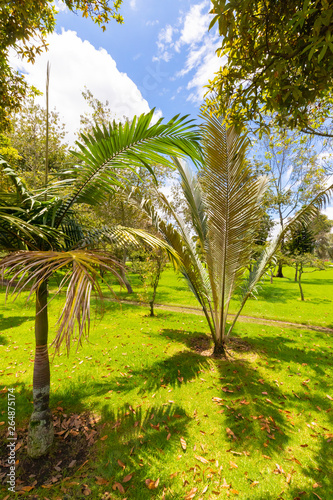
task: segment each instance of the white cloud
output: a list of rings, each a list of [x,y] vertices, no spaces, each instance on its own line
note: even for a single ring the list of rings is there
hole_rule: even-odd
[[[158,52],[153,61],[161,61],[169,62],[176,52],[185,54],[185,62],[183,68],[177,72],[171,80],[182,78],[191,73],[191,77],[187,84],[187,89],[191,91],[187,99],[196,104],[202,104],[203,97],[207,90],[204,86],[208,84],[209,79],[213,79],[215,74],[223,64],[224,60],[217,57],[216,50],[220,44],[220,38],[216,30],[208,31],[209,25],[212,18],[209,12],[211,5],[210,0],[205,0],[191,6],[188,12],[180,17],[176,26],[168,25],[160,31],[157,42]]]
[[[45,86],[47,60],[50,62],[50,109],[56,108],[66,125],[69,132],[68,140],[73,141],[75,133],[79,127],[81,114],[88,111],[88,107],[82,95],[85,86],[92,92],[95,97],[102,101],[109,100],[109,107],[113,110],[116,119],[120,120],[124,117],[132,118],[136,114],[140,114],[149,111],[149,106],[136,85],[126,74],[119,71],[115,62],[105,49],[96,49],[92,44],[79,38],[75,32],[63,30],[61,34],[54,33],[48,37],[49,50],[38,57],[33,65],[12,56],[11,63],[16,69],[23,71],[29,84],[34,86],[44,92]],[[45,97],[40,97],[37,101],[44,105]],[[159,109],[158,114],[162,114]]]
[[[68,10],[69,12],[69,10],[65,3],[61,0],[55,0],[55,8],[58,12],[62,12]]]
[[[159,24],[159,20],[157,19],[155,20],[150,20],[146,21],[145,25],[148,26],[154,26],[158,24]]]
[[[137,0],[130,0],[130,6],[134,11],[137,7]]]
[[[158,51],[158,55],[153,57],[153,62],[157,62],[161,60],[168,62],[172,58],[172,54],[170,50],[174,47],[173,36],[178,30],[170,25],[169,24],[159,32],[157,43]]]
[[[215,54],[206,54],[201,65],[198,67],[194,76],[189,82],[187,86],[188,89],[193,89],[189,96],[187,100],[199,105],[203,102],[203,97],[206,93],[208,89],[205,87],[208,83],[208,81],[213,79],[215,74],[220,68],[223,63],[223,59],[218,58]]]
[[[179,50],[181,45],[187,45],[198,44],[204,38],[207,33],[208,28],[211,18],[208,12],[210,5],[210,1],[204,0],[203,2],[192,6],[189,11],[185,18],[183,26],[180,37],[176,44],[176,50]]]
[[[322,214],[323,213],[331,220],[333,220],[333,206],[329,206],[331,207],[327,207],[327,208],[322,210]],[[332,233],[333,231],[333,230],[331,231]]]

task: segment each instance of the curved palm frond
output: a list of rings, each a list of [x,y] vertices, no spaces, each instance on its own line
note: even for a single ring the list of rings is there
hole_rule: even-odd
[[[105,226],[100,229],[86,231],[83,237],[76,245],[80,248],[95,247],[96,249],[101,242],[108,243],[120,248],[131,246],[137,247],[143,243],[154,249],[158,248],[165,251],[176,269],[182,264],[179,256],[175,249],[173,248],[160,238],[142,229],[117,225],[112,227]]]
[[[187,164],[180,162],[178,158],[174,157],[173,160],[181,178],[181,186],[186,200],[190,209],[193,226],[199,239],[202,250],[204,251],[204,249],[208,231],[206,209],[203,197],[202,188],[197,178]]]
[[[192,120],[178,115],[163,125],[161,118],[157,123],[152,124],[154,110],[148,113],[134,118],[130,125],[127,121],[124,125],[114,122],[107,127],[96,127],[91,135],[81,135],[82,142],[76,142],[79,150],[72,152],[78,161],[79,166],[73,171],[76,180],[72,191],[57,216],[56,225],[59,226],[64,216],[74,203],[86,203],[93,204],[100,203],[107,196],[126,183],[126,176],[121,175],[124,170],[129,169],[134,172],[143,165],[154,174],[150,166],[157,163],[172,166],[172,162],[167,156],[191,156],[194,162],[200,160],[199,136],[198,131]]]
[[[78,250],[67,252],[38,251],[34,252],[25,251],[13,253],[0,261],[3,277],[9,279],[7,287],[7,295],[13,286],[12,294],[16,297],[29,286],[29,298],[54,273],[61,270],[67,270],[56,292],[59,293],[62,289],[66,288],[66,299],[58,323],[58,330],[53,343],[57,352],[64,340],[69,353],[71,339],[77,330],[78,343],[81,344],[83,336],[89,336],[90,320],[90,298],[93,290],[101,299],[103,295],[98,278],[100,269],[111,272],[117,279],[119,283],[124,283],[118,271],[122,268],[121,264],[105,252],[101,253],[89,251]],[[108,285],[111,291],[113,289]]]
[[[261,219],[260,202],[268,183],[268,177],[254,178],[245,157],[248,141],[245,135],[240,135],[232,128],[225,128],[215,115],[203,115],[204,121],[202,128],[203,156],[204,160],[201,171],[200,183],[202,188],[206,210],[208,231],[206,241],[206,259],[211,282],[216,324],[219,325],[218,338],[224,338],[226,331],[226,322],[229,304],[233,292],[251,257],[252,247]]]

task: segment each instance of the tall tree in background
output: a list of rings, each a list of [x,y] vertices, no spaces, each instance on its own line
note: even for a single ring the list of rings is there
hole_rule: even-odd
[[[264,0],[212,0],[212,17],[211,27],[217,23],[222,43],[216,54],[221,57],[221,68],[209,85],[212,96],[213,105],[219,104],[221,113],[231,123],[240,126],[245,122],[253,122],[258,129],[265,130],[267,125],[266,115],[272,116],[276,125],[288,128],[298,128],[308,133],[317,133],[332,137],[332,131],[325,129],[326,124],[332,127],[333,54],[333,16],[332,3],[327,0]],[[316,128],[321,124],[325,126],[323,130]],[[313,118],[317,119],[315,124]]]
[[[316,145],[313,139],[309,136],[295,132],[289,133],[275,128],[271,135],[266,135],[259,143],[259,147],[252,157],[257,167],[259,172],[267,174],[270,179],[270,186],[263,201],[271,216],[277,216],[280,230],[283,230],[287,220],[322,189],[326,178],[326,174],[322,164],[322,159],[316,150]],[[282,266],[282,261],[279,261],[277,277],[283,277]],[[281,239],[281,251],[283,251],[285,240]]]
[[[9,62],[9,51],[13,50],[21,57],[25,58],[29,61],[34,62],[37,55],[47,48],[46,36],[54,31],[57,11],[54,0],[0,0],[0,70],[1,74],[0,85],[0,131],[8,128],[10,124],[10,114],[20,108],[22,100],[27,95],[28,87],[24,75],[12,69]],[[118,23],[122,23],[123,19],[119,12],[122,0],[63,0],[67,7],[72,11],[81,11],[83,17],[90,18],[105,31],[106,25],[111,19],[115,19]]]

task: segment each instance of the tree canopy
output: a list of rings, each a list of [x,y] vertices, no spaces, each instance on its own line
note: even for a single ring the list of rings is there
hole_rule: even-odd
[[[47,49],[46,36],[54,30],[57,11],[53,0],[12,0],[11,2],[0,0],[0,69],[2,77],[0,83],[0,97],[1,101],[0,114],[0,129],[5,130],[9,125],[10,113],[20,107],[21,101],[26,94],[28,87],[23,75],[11,68],[9,61],[9,51],[14,50],[20,57],[24,57],[33,62],[38,54]],[[123,23],[123,19],[119,12],[122,0],[64,0],[64,2],[71,11],[81,11],[83,17],[89,17],[104,30],[109,20],[114,19],[119,23]]]
[[[220,70],[208,86],[213,93],[213,101],[218,100],[223,114],[234,124],[240,125],[243,121],[253,120],[261,130],[265,127],[265,115],[273,115],[278,126],[297,127],[308,132],[313,131],[313,120],[315,112],[324,120],[321,108],[321,101],[326,103],[325,112],[328,112],[331,104],[330,94],[333,84],[333,32],[333,13],[332,2],[325,0],[286,0],[282,1],[268,0],[212,0],[213,8],[211,12],[214,16],[211,23],[211,27],[217,22],[222,41],[217,54],[223,58]]]

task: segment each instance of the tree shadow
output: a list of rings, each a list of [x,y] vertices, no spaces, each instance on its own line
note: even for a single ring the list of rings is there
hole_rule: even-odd
[[[86,462],[78,461],[73,467],[64,456],[59,456],[60,442],[62,455],[66,454],[66,444],[61,440],[68,439],[68,447],[82,446],[82,436],[77,437],[77,444],[73,437],[56,436],[54,446],[46,457],[38,459],[47,476],[40,483],[40,477],[36,487],[40,487],[45,481],[57,475],[55,469],[61,471],[60,478],[52,488],[55,495],[60,493],[62,498],[82,498],[82,483],[89,482],[92,498],[100,498],[105,491],[110,491],[113,499],[118,497],[111,487],[118,483],[132,499],[153,498],[155,493],[149,489],[145,481],[149,478],[154,481],[159,478],[162,487],[174,486],[169,469],[165,470],[164,455],[171,450],[174,455],[180,450],[180,437],[187,438],[187,428],[192,419],[180,404],[155,404],[145,408],[140,404],[136,405],[128,401],[116,410],[110,409],[107,403],[99,408],[97,413],[91,415],[98,420],[97,433],[91,446]],[[62,418],[65,425],[73,413],[78,416],[87,414],[86,397],[92,393],[98,393],[105,385],[93,380],[89,386],[74,386],[71,393],[72,403],[67,405],[68,394],[60,389],[52,398],[51,406],[55,415]],[[17,471],[17,479],[24,476],[26,486],[32,484],[37,477],[33,474],[29,477],[29,464],[38,469],[38,463],[27,457],[24,445],[18,453],[20,465]],[[25,446],[28,420],[21,416],[17,421],[17,430],[20,442],[23,438]],[[22,405],[22,397],[27,398],[27,403],[31,395],[31,390],[23,383],[17,385]],[[0,474],[5,465],[6,452],[0,461]],[[1,449],[6,446],[3,432],[1,438]],[[57,455],[59,462],[62,461],[61,470],[57,467]],[[67,476],[73,478],[71,482],[63,481]],[[62,480],[61,492],[55,488],[59,487]],[[89,479],[79,479],[82,474]],[[95,480],[102,477],[102,483]],[[26,484],[28,477],[31,483]],[[2,400],[7,395],[2,394]],[[180,493],[182,487],[179,483]]]
[[[1,312],[0,314],[0,331],[8,330],[8,329],[19,326],[25,322],[33,319],[35,315],[27,316],[13,316],[5,318]]]

